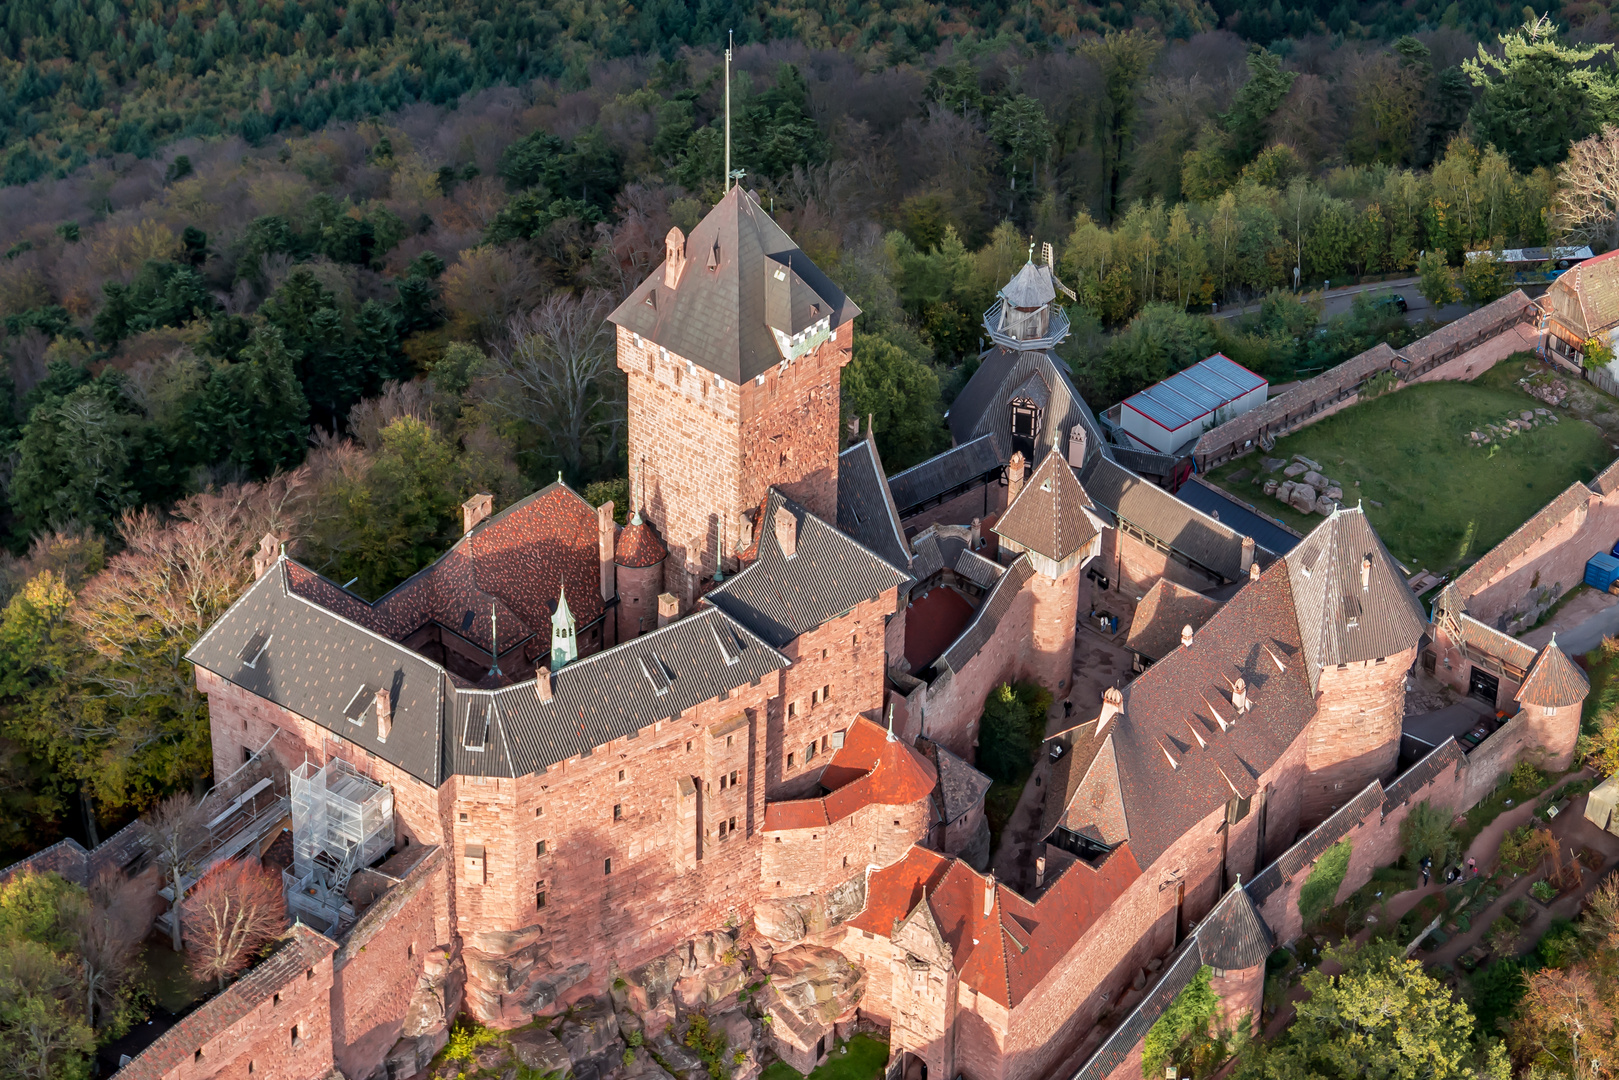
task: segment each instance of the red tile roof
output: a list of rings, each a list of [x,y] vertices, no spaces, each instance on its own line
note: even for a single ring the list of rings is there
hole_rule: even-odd
[[[1590,689],[1588,678],[1555,643],[1555,634],[1553,641],[1544,647],[1534,662],[1518,692],[1517,699],[1521,704],[1548,707],[1562,707],[1578,704],[1584,700]]]
[[[436,623],[487,651],[491,645],[491,606],[498,614],[501,652],[534,634],[549,635],[549,619],[563,584],[579,627],[587,626],[601,616],[599,541],[596,510],[563,483],[549,485],[479,524],[437,560],[371,604],[298,564],[288,563],[288,586],[298,594],[391,640],[403,640],[425,624]]]
[[[1032,903],[1012,890],[976,873],[964,862],[915,847],[899,862],[870,874],[866,907],[849,925],[876,934],[891,936],[897,924],[925,899],[950,949],[961,981],[1009,1008],[1021,1002],[1080,940],[1142,871],[1127,843],[1112,852],[1098,867],[1078,861],[1063,869],[1038,900]],[[992,909],[985,914],[985,893],[994,887]]]
[[[619,566],[630,568],[644,568],[653,566],[667,557],[667,549],[651,524],[640,519],[638,514],[620,532],[616,544],[614,560]]]
[[[906,805],[930,798],[938,777],[933,765],[918,751],[899,739],[890,740],[886,730],[869,720],[858,716],[845,734],[845,742],[822,772],[822,785],[832,790],[822,798],[771,802],[766,804],[765,831],[815,827],[839,821],[870,805],[894,806]]]

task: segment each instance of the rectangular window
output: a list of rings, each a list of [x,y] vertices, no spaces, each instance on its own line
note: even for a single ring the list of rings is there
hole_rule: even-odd
[[[790,770],[795,767],[795,755],[792,753],[788,753],[787,758],[787,768]]]
[[[807,745],[805,750],[804,757],[806,764],[814,758],[816,751],[816,744],[812,742]]]
[[[727,776],[723,774],[720,778],[720,789],[722,792],[726,789],[727,783]]]
[[[618,772],[618,780],[623,782],[626,778],[626,771],[621,768]]]
[[[459,822],[469,822],[469,815],[464,812],[458,814]]]
[[[611,858],[606,858],[604,861],[604,875],[610,875],[612,872],[612,862]]]
[[[725,821],[721,820],[717,828],[718,839],[723,840],[727,834],[727,825]]]
[[[538,840],[536,843],[536,857],[543,857],[547,851],[547,841],[543,840]]]
[[[727,734],[726,739],[726,747],[728,748],[732,747],[733,743],[733,736]]]
[[[790,702],[787,707],[787,715],[789,719],[795,717],[797,712],[797,702]]]
[[[737,827],[736,822],[736,818],[733,816],[728,819],[728,825],[729,831],[735,831]]]
[[[829,655],[829,650],[823,647],[821,654],[821,658],[824,660],[828,659]]]
[[[830,686],[829,685],[822,687],[821,696],[823,701],[829,700],[830,696]]]
[[[733,770],[729,775],[729,781],[731,786],[734,787],[738,785],[739,770]]]
[[[539,817],[543,815],[543,808],[539,807],[536,807],[534,816]]]
[[[623,820],[622,804],[614,804],[613,809],[613,821],[619,821]]]
[[[543,909],[546,905],[546,892],[537,885],[536,892],[536,909]]]
[[[292,1047],[296,1048],[300,1046],[302,1041],[301,1039],[298,1025],[292,1025],[290,1032],[290,1040]]]
[[[686,752],[688,753],[692,752],[693,748],[693,742],[690,740],[686,740]]]

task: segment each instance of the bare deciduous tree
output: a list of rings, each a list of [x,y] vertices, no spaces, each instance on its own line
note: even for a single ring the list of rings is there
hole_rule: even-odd
[[[187,905],[184,918],[186,934],[190,944],[192,973],[197,979],[214,978],[222,990],[227,979],[244,969],[262,947],[279,936],[286,929],[286,910],[282,883],[255,860],[246,859],[218,864],[199,881]]]
[[[506,345],[495,350],[488,400],[496,408],[521,421],[534,425],[549,439],[551,452],[567,470],[578,474],[588,458],[603,460],[614,458],[625,417],[623,378],[616,367],[614,328],[605,321],[614,305],[610,294],[593,289],[578,297],[554,293],[529,313],[510,319]]]
[[[172,922],[171,939],[174,950],[179,953],[183,947],[182,926],[185,876],[193,870],[192,852],[205,833],[204,813],[198,801],[188,793],[180,792],[158,802],[145,821],[152,834],[152,845],[174,895],[170,910]]]
[[[1573,144],[1565,161],[1560,168],[1557,200],[1555,206],[1556,222],[1568,238],[1611,248],[1619,243],[1619,127],[1604,124],[1601,131]]]
[[[97,877],[85,896],[75,893],[64,903],[63,920],[73,933],[83,981],[86,1020],[94,1027],[99,1027],[107,1012],[116,1005],[119,990],[126,980],[146,928],[146,914],[138,886],[123,874],[109,871]]]

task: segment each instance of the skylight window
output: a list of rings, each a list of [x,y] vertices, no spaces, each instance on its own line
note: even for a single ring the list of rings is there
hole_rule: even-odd
[[[490,715],[494,710],[493,702],[474,701],[469,706],[464,727],[462,743],[465,750],[482,753],[486,749],[490,724]]]
[[[259,659],[263,656],[271,639],[270,635],[259,629],[249,639],[238,654],[240,659],[248,668],[255,668]]]
[[[366,684],[362,684],[357,690],[344,709],[344,715],[351,723],[358,724],[363,723],[364,715],[375,694],[375,690]]]

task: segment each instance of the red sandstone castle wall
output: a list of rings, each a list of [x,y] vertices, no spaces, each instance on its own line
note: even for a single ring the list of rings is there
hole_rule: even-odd
[[[781,651],[792,663],[784,673],[782,698],[771,703],[764,768],[765,797],[772,800],[803,797],[818,787],[820,773],[835,751],[829,738],[833,732],[846,730],[861,714],[879,723],[883,722],[886,622],[897,606],[897,589],[888,590],[874,600],[862,602],[846,614],[809,631],[787,644]],[[816,752],[807,756],[812,743]]]
[[[903,858],[913,843],[925,842],[934,813],[930,796],[913,803],[899,806],[870,805],[845,818],[822,826],[766,832],[762,837],[761,874],[763,896],[791,897],[823,892],[870,867],[885,867]]]
[[[1506,569],[1486,582],[1475,586],[1465,601],[1465,609],[1478,620],[1493,626],[1503,617],[1525,609],[1525,603],[1541,588],[1554,589],[1557,596],[1583,582],[1584,566],[1593,554],[1608,551],[1619,534],[1619,489],[1605,497],[1592,494],[1584,507],[1549,525],[1521,554],[1509,562]]]
[[[1100,555],[1089,565],[1110,579],[1110,593],[1096,593],[1094,600],[1095,605],[1121,617],[1121,626],[1127,625],[1134,606],[1159,579],[1164,578],[1197,591],[1203,591],[1223,584],[1220,579],[1170,557],[1169,553],[1159,550],[1116,528],[1104,529]],[[1128,603],[1130,607],[1120,611],[1122,603]]]
[[[333,958],[334,980],[330,998],[336,1063],[346,1076],[371,1076],[400,1036],[403,1021],[427,957],[436,947],[449,942],[449,854],[442,847],[422,862],[372,910],[366,912]]]
[[[840,369],[851,361],[853,322],[838,328],[818,349],[788,364],[784,371],[779,365],[765,373],[763,382],[751,381],[741,390],[741,464],[740,509],[759,505],[770,486],[775,486],[827,522],[836,523],[838,454],[841,447],[840,424]]]
[[[1047,688],[1058,702],[1066,696],[1073,669],[1074,646],[1080,596],[1089,582],[1085,580],[1083,567],[1077,565],[1056,579],[1049,579],[1037,572],[1025,586],[1032,594],[1030,637],[1027,661],[1027,676]]]
[[[919,691],[922,714],[921,733],[969,762],[975,761],[979,721],[985,699],[990,690],[1004,682],[1018,678],[1026,668],[1030,645],[1034,600],[1031,590],[1025,587],[1014,600],[1000,621],[998,629],[962,670]]]
[[[1306,825],[1311,827],[1357,794],[1370,780],[1390,778],[1396,765],[1405,704],[1404,681],[1417,653],[1415,645],[1393,656],[1322,669],[1319,677],[1317,713],[1305,732],[1306,762],[1310,774],[1305,786],[1302,811]]]
[[[907,530],[914,529],[919,532],[935,524],[970,525],[973,518],[986,519],[992,514],[998,515],[1006,509],[1007,487],[994,480],[987,484],[977,486],[943,503],[905,518],[901,525]]]

